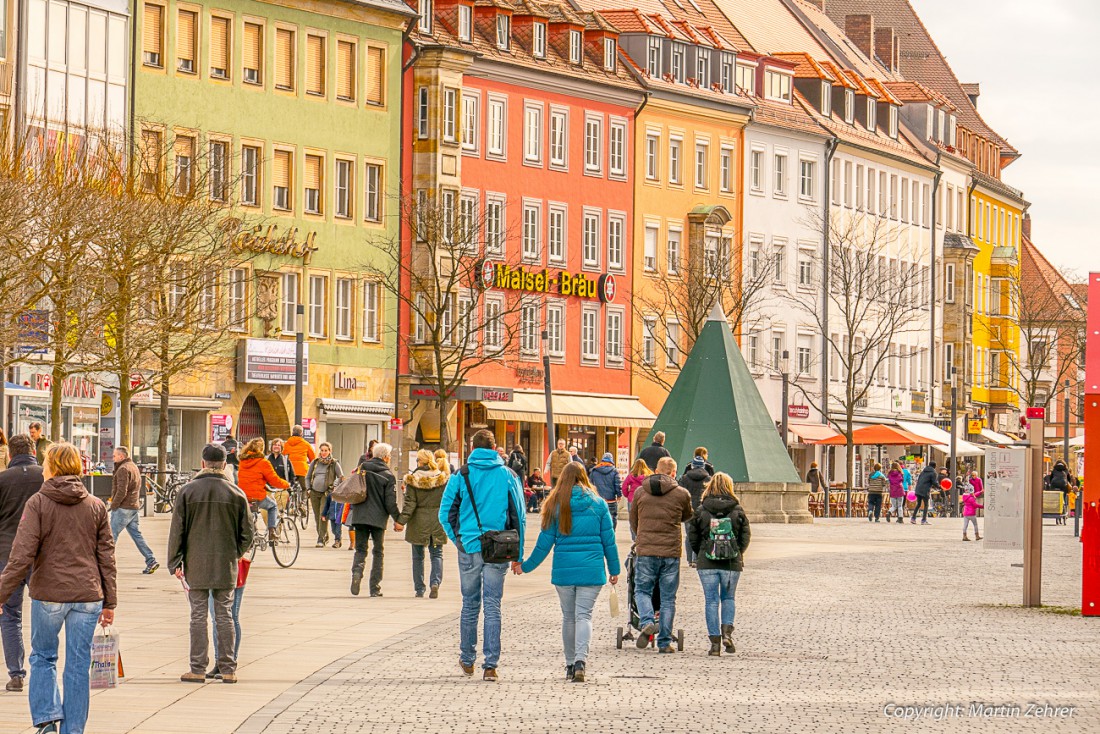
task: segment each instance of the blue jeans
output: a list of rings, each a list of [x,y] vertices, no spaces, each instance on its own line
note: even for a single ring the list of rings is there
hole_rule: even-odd
[[[2,612],[0,616],[0,636],[9,677],[26,677],[26,671],[23,666],[25,654],[22,626],[22,612],[25,587],[29,581],[30,571],[27,577],[17,585],[11,596],[0,605]],[[0,560],[0,574],[7,565],[7,560]]]
[[[460,660],[464,665],[472,666],[476,660],[477,626],[482,604],[484,604],[483,652],[485,669],[495,669],[500,661],[501,603],[508,563],[485,564],[480,553],[468,554],[458,550],[458,560],[462,601],[460,620]]]
[[[239,613],[244,593],[244,587],[237,587],[234,591],[232,606],[232,620],[235,632],[234,651],[234,659],[238,658],[239,649],[241,641],[241,628],[239,618]],[[215,623],[212,628],[213,647],[215,651],[218,649],[218,637],[217,626]],[[212,595],[209,599],[208,610],[211,619],[214,619],[215,609]]]
[[[412,545],[412,571],[415,594],[421,595],[425,592],[424,575],[424,556],[426,547],[430,558],[430,571],[429,584],[434,587],[441,584],[443,575],[442,546],[428,545],[430,546]]]
[[[741,571],[713,569],[698,569],[698,573],[703,590],[705,602],[705,617],[709,636],[721,636],[721,625],[733,625],[735,617],[735,593]]]
[[[144,559],[147,568],[157,563],[153,552],[144,539],[139,527],[139,511],[135,509],[125,509],[121,508],[110,512],[110,524],[113,536],[116,543],[123,529],[128,532]]]
[[[34,726],[60,720],[60,734],[83,734],[89,708],[89,684],[92,640],[102,608],[102,602],[72,603],[57,603],[32,600],[31,611],[31,653],[30,658],[29,705]],[[59,639],[61,628],[65,628],[66,646],[65,665],[63,675],[64,701],[57,684],[57,667]]]
[[[568,586],[556,586],[562,611],[562,634],[565,659],[567,665],[572,665],[577,662],[586,662],[592,633],[592,614],[602,586],[581,585],[583,586],[572,585]]]
[[[262,511],[266,510],[267,514],[267,524],[269,529],[273,529],[277,526],[278,510],[278,505],[272,497],[268,496],[254,505],[258,510]]]
[[[652,601],[652,597],[655,586],[659,589],[661,607],[657,642],[658,648],[671,646],[676,596],[678,590],[680,571],[680,559],[649,556],[637,556],[635,563],[635,600],[641,628],[654,622],[655,613]]]

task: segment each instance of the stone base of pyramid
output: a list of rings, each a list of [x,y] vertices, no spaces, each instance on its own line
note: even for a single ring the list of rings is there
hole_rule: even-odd
[[[761,482],[735,483],[734,491],[747,515],[750,523],[806,524],[814,522],[808,507],[808,500],[811,485],[803,483]]]

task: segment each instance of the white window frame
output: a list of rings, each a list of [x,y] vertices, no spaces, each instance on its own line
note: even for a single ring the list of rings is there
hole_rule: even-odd
[[[652,366],[656,364],[656,319],[652,317],[644,317],[642,325],[642,363],[647,366]]]
[[[628,129],[627,122],[620,118],[611,118],[608,128],[608,142],[609,178],[624,179],[627,175],[627,141]]]
[[[300,303],[300,275],[296,272],[283,272],[281,279],[280,305],[281,309],[281,331],[284,336],[297,334],[297,307]]]
[[[670,135],[669,140],[668,153],[668,184],[682,187],[683,149],[683,137],[678,135]]]
[[[248,332],[247,313],[249,272],[247,268],[234,268],[229,270],[227,282],[228,329],[235,332]]]
[[[338,277],[335,282],[334,325],[334,335],[337,340],[352,340],[354,333],[354,327],[352,313],[354,298],[354,280],[347,277]]]
[[[498,353],[503,350],[503,320],[504,302],[502,297],[493,295],[485,297],[484,336],[484,351],[489,354]]]
[[[549,166],[557,170],[568,170],[568,108],[551,107],[549,117]]]
[[[734,192],[734,179],[733,174],[735,150],[731,145],[720,145],[720,192],[729,194]]]
[[[600,309],[598,305],[584,304],[582,308],[581,319],[581,353],[582,363],[599,363],[600,333],[600,326],[599,321]]]
[[[532,55],[536,58],[545,58],[547,46],[547,24],[539,21],[532,24]]]
[[[380,342],[379,333],[379,325],[381,309],[381,284],[375,280],[365,280],[362,284],[362,333],[361,338],[363,342],[376,343]]]
[[[784,152],[776,152],[773,156],[773,195],[777,197],[784,198],[788,197],[788,191],[787,178],[789,174],[789,156]]]
[[[660,227],[657,223],[646,222],[644,229],[644,234],[643,267],[646,272],[656,272],[657,268],[657,242],[660,235]]]
[[[816,198],[816,161],[805,158],[800,158],[800,185],[799,198],[803,200],[813,202]]]
[[[798,248],[798,278],[797,283],[800,288],[811,290],[815,287],[815,254],[813,249],[802,247]]]
[[[506,199],[505,194],[486,192],[485,197],[485,212],[484,216],[485,236],[485,253],[487,257],[501,257],[505,256],[506,242]]]
[[[552,361],[563,361],[565,354],[565,339],[566,309],[565,303],[556,300],[547,302],[546,309],[546,329],[547,333],[546,352]]]
[[[457,127],[458,106],[459,94],[458,90],[454,88],[444,88],[443,93],[443,108],[442,137],[444,142],[453,143],[458,142]]]
[[[666,239],[666,272],[670,275],[678,275],[680,272],[683,254],[683,231],[681,227],[677,225],[669,225]]]
[[[765,190],[765,184],[766,178],[763,166],[766,150],[759,148],[753,148],[750,152],[749,162],[750,168],[750,190],[755,193],[759,194],[763,194]]]
[[[522,226],[521,251],[523,262],[540,262],[542,258],[542,205],[541,201],[532,199],[524,199],[522,211]]]
[[[329,288],[327,274],[315,274],[311,273],[308,278],[309,286],[309,301],[307,310],[308,320],[308,326],[307,335],[311,338],[327,338],[327,303]],[[319,284],[321,292],[320,302],[318,302],[316,290]]]
[[[498,96],[490,95],[487,101],[486,159],[506,160],[507,152],[507,98]]]
[[[353,212],[355,164],[354,160],[343,158],[336,158],[334,164],[334,195],[333,210],[335,218],[344,219],[353,219]]]
[[[702,89],[709,89],[710,86],[711,64],[710,50],[696,46],[696,67],[694,76],[698,85]]]
[[[541,309],[540,303],[536,298],[524,297],[521,301],[519,319],[520,353],[523,358],[537,358],[540,353]]]
[[[583,268],[587,270],[598,270],[600,266],[600,256],[603,240],[603,214],[602,210],[585,207],[583,212],[582,239],[582,254]]]
[[[368,161],[364,167],[364,220],[371,222],[381,222],[383,215],[383,203],[384,199],[382,195],[383,183],[383,169],[381,164]]]
[[[603,67],[605,71],[615,71],[617,64],[617,42],[615,38],[604,37],[604,49]]]
[[[647,37],[647,54],[646,71],[650,78],[661,79],[662,57],[662,42],[660,38],[653,36]]]
[[[709,190],[709,154],[710,146],[708,141],[704,140],[696,140],[694,151],[694,187],[699,190]]]
[[[585,114],[584,162],[585,175],[602,175],[603,145],[603,119],[602,115]]]
[[[583,41],[581,31],[575,30],[569,30],[569,62],[575,65],[581,65],[583,62]]]
[[[541,166],[543,157],[543,127],[542,122],[544,109],[542,103],[524,102],[524,119],[523,134],[524,138],[523,151],[524,164]]]
[[[665,325],[666,328],[665,347],[666,368],[670,370],[679,370],[682,366],[683,354],[680,341],[682,337],[681,325],[677,319],[667,319]]]
[[[607,217],[607,268],[612,271],[619,272],[625,272],[626,222],[626,214],[622,212],[613,212],[609,211]]]
[[[778,70],[769,68],[765,70],[765,95],[766,99],[790,104],[792,100],[792,93],[793,79],[791,75],[783,73]]]
[[[262,148],[257,145],[242,145],[241,160],[241,205],[246,206],[260,206],[260,196],[262,157]]]
[[[660,134],[656,132],[647,132],[645,153],[646,157],[646,181],[659,181],[660,177]]]
[[[458,37],[461,42],[471,42],[473,39],[473,11],[472,7],[460,4],[458,7]]]
[[[430,113],[429,90],[427,86],[420,86],[417,91],[417,122],[418,138],[425,139],[429,137],[430,125]]]
[[[563,266],[567,263],[568,251],[567,241],[568,237],[568,209],[565,203],[549,202],[547,206],[547,259],[549,263]],[[556,238],[555,233],[560,236]]]
[[[511,16],[505,13],[498,12],[495,23],[495,44],[498,49],[506,51],[510,49],[511,33]]]
[[[683,43],[673,42],[671,50],[670,73],[676,83],[685,83],[686,67],[686,47]]]
[[[476,154],[479,150],[480,136],[480,92],[467,92],[462,93],[462,112],[461,145],[464,152]]]
[[[625,312],[621,306],[608,306],[605,310],[604,351],[606,363],[614,365],[622,365],[624,361],[624,334]]]
[[[432,28],[433,6],[432,0],[418,0],[418,30],[423,33],[431,33]]]

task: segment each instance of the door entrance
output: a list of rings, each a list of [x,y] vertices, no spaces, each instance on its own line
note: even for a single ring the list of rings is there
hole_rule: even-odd
[[[259,403],[255,396],[251,394],[245,399],[238,420],[238,441],[243,444],[254,438],[266,438],[266,428],[263,413]]]

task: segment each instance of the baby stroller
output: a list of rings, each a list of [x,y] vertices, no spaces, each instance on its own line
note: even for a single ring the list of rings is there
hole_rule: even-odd
[[[629,621],[626,627],[618,626],[616,633],[616,649],[622,649],[624,641],[632,641],[636,639],[635,631],[640,634],[641,625],[635,598],[635,571],[636,555],[635,548],[633,545],[625,563],[626,579],[629,613]],[[659,588],[655,585],[652,598],[654,609],[654,621],[658,623],[660,616],[660,607]],[[684,648],[684,634],[683,629],[678,629],[675,638],[677,650],[682,652]],[[650,647],[656,645],[656,636],[652,636],[649,642]]]

